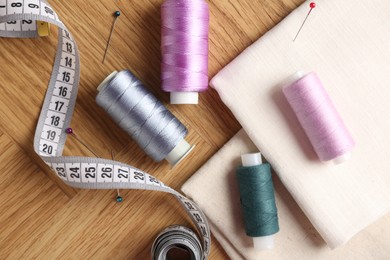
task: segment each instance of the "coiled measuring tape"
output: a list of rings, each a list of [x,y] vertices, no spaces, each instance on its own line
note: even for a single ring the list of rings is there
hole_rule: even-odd
[[[62,156],[67,134],[65,130],[70,124],[77,96],[80,74],[80,64],[77,46],[71,34],[60,20],[57,14],[45,0],[0,0],[0,37],[21,38],[38,37],[36,21],[42,21],[58,26],[58,44],[56,57],[48,87],[34,137],[34,149],[40,156],[66,184],[76,188],[91,189],[135,189],[160,191],[172,194],[183,206],[197,227],[202,239],[203,248],[199,247],[200,242],[195,233],[183,227],[174,226],[167,229],[158,236],[152,248],[152,259],[165,259],[168,248],[174,245],[190,250],[194,259],[205,259],[209,256],[210,244],[210,230],[206,217],[196,204],[173,189],[165,185],[156,178],[132,166],[111,160],[85,157],[66,157]]]

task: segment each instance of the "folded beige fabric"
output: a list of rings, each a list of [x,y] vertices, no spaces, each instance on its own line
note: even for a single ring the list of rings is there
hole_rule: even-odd
[[[230,108],[253,142],[271,164],[286,187],[317,230],[330,247],[334,248],[346,242],[354,235],[390,210],[390,118],[388,114],[390,107],[390,28],[390,1],[384,0],[339,1],[335,0],[319,0],[296,42],[292,40],[309,8],[307,3],[301,6],[265,35],[247,49],[215,76],[211,82],[226,105]],[[325,164],[320,162],[282,93],[280,84],[286,77],[301,69],[307,71],[314,71],[318,74],[350,132],[356,141],[356,146],[349,161],[340,165]]]
[[[269,259],[276,260],[280,259],[321,260],[338,259],[342,260],[349,259],[357,260],[364,259],[390,259],[390,213],[385,217],[356,236],[347,245],[332,251],[324,242],[288,192],[283,186],[275,174],[274,183],[276,194],[276,202],[279,214],[280,232],[276,234],[275,246],[273,250],[256,252],[253,248],[252,241],[245,233],[240,204],[238,186],[236,182],[235,169],[241,162],[240,153],[256,152],[258,150],[243,130],[234,137],[199,170],[181,189],[201,206],[208,218],[211,225],[212,233],[223,247],[231,259]]]

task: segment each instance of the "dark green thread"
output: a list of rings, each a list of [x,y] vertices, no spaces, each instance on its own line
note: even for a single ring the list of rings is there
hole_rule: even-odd
[[[246,234],[251,237],[268,236],[277,233],[279,229],[277,210],[275,202],[274,188],[273,186],[271,169],[269,164],[265,163],[260,165],[248,167],[239,167],[236,172],[236,175],[239,186],[241,206],[243,212],[245,223]]]

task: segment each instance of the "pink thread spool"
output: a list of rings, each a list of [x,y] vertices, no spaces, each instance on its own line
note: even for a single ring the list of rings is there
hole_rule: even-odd
[[[348,130],[342,120],[330,98],[317,75],[313,72],[305,75],[301,72],[297,72],[290,79],[288,84],[283,88],[283,92],[304,130],[321,161],[331,161],[335,164],[343,163],[350,158],[351,151],[355,145],[354,141]]]
[[[162,22],[161,29],[161,39],[162,61],[161,65],[162,77],[162,89],[167,92],[170,92],[170,104],[198,104],[198,92],[206,91],[208,87],[208,41],[209,19],[209,9],[206,0],[166,0],[161,7],[161,18]]]

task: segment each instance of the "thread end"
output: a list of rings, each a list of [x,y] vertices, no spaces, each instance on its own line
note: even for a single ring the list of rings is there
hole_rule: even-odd
[[[170,95],[170,103],[173,104],[198,104],[198,92],[171,92]]]

